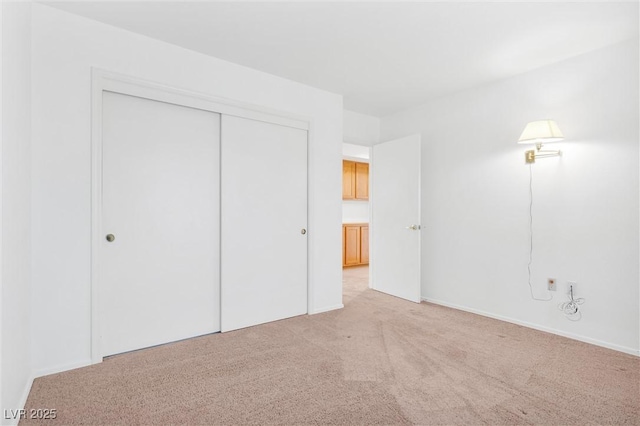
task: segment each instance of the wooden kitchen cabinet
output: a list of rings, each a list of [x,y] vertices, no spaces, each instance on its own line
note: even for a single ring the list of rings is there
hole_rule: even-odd
[[[343,227],[344,243],[343,241],[344,249],[344,258],[343,262],[344,266],[360,265],[361,249],[361,233],[360,226],[356,225],[354,226],[348,225]]]
[[[369,200],[369,164],[365,163],[347,160],[343,160],[343,199],[348,200]]]
[[[345,224],[343,227],[343,266],[352,266],[368,264],[369,262],[369,237],[368,224]]]
[[[355,176],[356,178],[355,169],[355,162],[351,161],[343,160],[343,199],[355,199],[356,191],[356,183]]]
[[[360,245],[361,249],[360,264],[369,264],[369,226],[362,226],[360,229]]]
[[[365,163],[355,162],[355,199],[360,200],[369,200],[369,164]]]

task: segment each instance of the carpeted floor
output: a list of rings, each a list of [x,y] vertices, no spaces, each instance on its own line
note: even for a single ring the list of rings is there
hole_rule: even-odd
[[[100,364],[36,379],[26,407],[57,409],[57,420],[24,421],[20,424],[301,424],[473,424],[640,424],[640,358],[479,316],[430,304],[414,304],[367,289],[367,269],[361,267],[344,270],[345,309],[295,318],[228,333],[211,335],[113,357]]]

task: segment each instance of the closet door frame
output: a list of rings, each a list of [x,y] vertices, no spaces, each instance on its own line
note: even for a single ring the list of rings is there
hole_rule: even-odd
[[[100,331],[100,271],[101,263],[99,247],[102,242],[102,151],[103,143],[102,139],[103,93],[110,92],[218,113],[271,123],[299,129],[307,131],[307,175],[311,176],[309,158],[314,133],[312,118],[227,99],[214,97],[96,68],[91,68],[92,87],[91,92],[91,278],[91,364],[102,363],[103,356],[100,345],[101,340]],[[313,281],[310,271],[313,271],[312,262],[313,232],[309,232],[307,242],[307,313],[314,312],[313,303]],[[307,179],[307,223],[309,223],[311,208],[309,200],[313,199],[312,186]]]

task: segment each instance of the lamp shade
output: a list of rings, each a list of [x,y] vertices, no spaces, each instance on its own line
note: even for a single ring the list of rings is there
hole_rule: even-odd
[[[557,124],[554,120],[541,120],[532,122],[527,124],[518,141],[519,144],[535,144],[555,142],[565,139]]]

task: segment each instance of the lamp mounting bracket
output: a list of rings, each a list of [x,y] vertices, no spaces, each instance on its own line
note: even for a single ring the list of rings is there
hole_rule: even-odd
[[[529,150],[525,152],[525,163],[530,164],[535,163],[536,158],[542,158],[549,157],[562,156],[562,150],[542,150],[543,144],[541,143],[536,143],[536,150]]]

